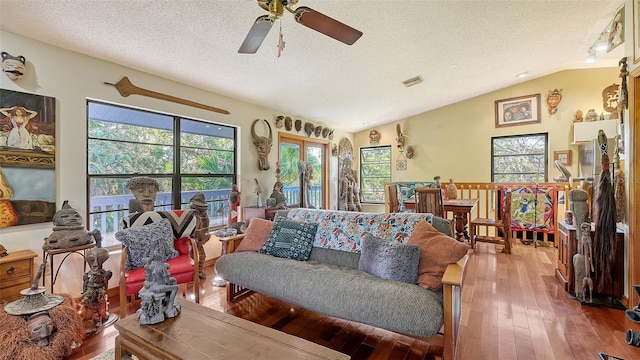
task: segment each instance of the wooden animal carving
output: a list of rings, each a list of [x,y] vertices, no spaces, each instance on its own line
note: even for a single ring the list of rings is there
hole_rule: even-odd
[[[255,126],[259,119],[255,119],[251,127],[251,131],[253,142],[257,149],[259,158],[258,159],[258,164],[259,170],[269,170],[270,166],[268,160],[268,156],[271,150],[273,138],[271,128],[269,124],[266,120],[263,120],[266,124],[269,129],[269,133],[268,137],[258,136],[255,131]]]

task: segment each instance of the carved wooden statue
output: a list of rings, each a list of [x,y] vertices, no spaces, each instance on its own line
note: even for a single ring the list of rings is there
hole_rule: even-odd
[[[178,287],[176,279],[171,277],[168,269],[170,265],[164,262],[162,254],[157,246],[146,260],[145,269],[145,280],[143,288],[137,293],[141,299],[141,307],[137,312],[139,316],[139,321],[140,325],[156,324],[164,321],[166,317],[171,318],[179,315],[181,307],[179,303],[175,301]]]
[[[109,257],[108,250],[98,247],[88,250],[85,260],[90,267],[90,271],[83,276],[83,290],[81,303],[79,312],[83,320],[85,332],[87,334],[91,334],[96,332],[102,328],[103,324],[109,320],[108,303],[107,289],[109,280],[112,276],[112,271],[103,269],[103,264]]]
[[[84,227],[82,217],[78,211],[70,206],[67,200],[65,200],[60,210],[56,212],[53,218],[53,231],[45,240],[43,247],[44,250],[53,249],[66,249],[88,244],[95,242],[95,237],[99,236],[99,231],[97,230],[90,232]]]
[[[593,270],[592,259],[592,242],[590,233],[591,227],[590,223],[585,222],[580,225],[582,232],[581,237],[582,237],[581,241],[583,248],[585,271],[585,276],[582,281],[582,297],[583,301],[586,301],[587,287],[589,290],[589,302],[593,302],[593,281],[590,275],[592,268]]]
[[[203,193],[197,192],[190,200],[189,207],[197,212],[195,213],[196,221],[196,226],[195,237],[198,250],[199,260],[199,275],[200,279],[205,279],[206,276],[203,270],[204,263],[206,259],[206,253],[204,248],[204,244],[209,241],[208,229],[210,224],[210,220],[207,212],[209,207],[205,200],[205,197]]]
[[[258,166],[259,170],[269,170],[270,166],[268,160],[268,156],[271,150],[273,139],[271,127],[267,121],[263,120],[266,124],[269,130],[269,136],[267,137],[257,135],[255,130],[255,126],[259,119],[255,119],[251,127],[251,131],[253,142],[257,149],[258,155]]]

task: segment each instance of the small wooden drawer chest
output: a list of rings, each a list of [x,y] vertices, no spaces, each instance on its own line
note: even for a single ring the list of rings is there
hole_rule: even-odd
[[[36,253],[30,250],[14,251],[7,256],[0,258],[0,299],[8,301],[16,300],[22,297],[20,291],[24,289],[30,288],[33,280],[34,273],[34,258],[37,256]]]

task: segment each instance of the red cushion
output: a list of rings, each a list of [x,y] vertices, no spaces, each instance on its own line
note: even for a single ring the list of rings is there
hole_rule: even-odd
[[[168,260],[167,262],[170,266],[169,270],[171,277],[176,278],[178,284],[190,282],[194,280],[194,261],[187,255],[181,255],[173,259]],[[135,294],[143,287],[145,279],[145,268],[139,268],[134,270],[128,271],[125,275],[125,280],[126,294],[129,295]]]
[[[174,241],[174,248],[178,251],[180,255],[189,255],[190,244],[191,244],[190,238],[186,237],[183,237],[179,239]]]

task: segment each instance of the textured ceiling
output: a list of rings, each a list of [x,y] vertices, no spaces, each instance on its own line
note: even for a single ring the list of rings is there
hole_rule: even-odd
[[[588,50],[623,4],[624,0],[526,1],[454,1],[348,1],[325,1],[301,0],[297,6],[307,6],[360,30],[365,34],[351,47],[296,23],[288,12],[275,25],[256,54],[250,55],[236,53],[256,17],[267,13],[253,0],[158,1],[118,0],[86,1],[79,0],[51,1],[0,0],[0,27],[4,30],[214,92],[275,109],[283,114],[321,123],[349,131],[357,131],[394,121],[561,70],[594,66],[617,66],[617,62],[624,54],[622,45],[610,53],[598,53],[598,63],[589,66],[584,63]],[[282,57],[277,57],[278,29],[281,24],[286,44]],[[423,83],[407,88],[401,82],[417,75],[424,77]],[[521,80],[515,76],[526,71],[530,77]],[[19,49],[1,50],[19,53]]]

